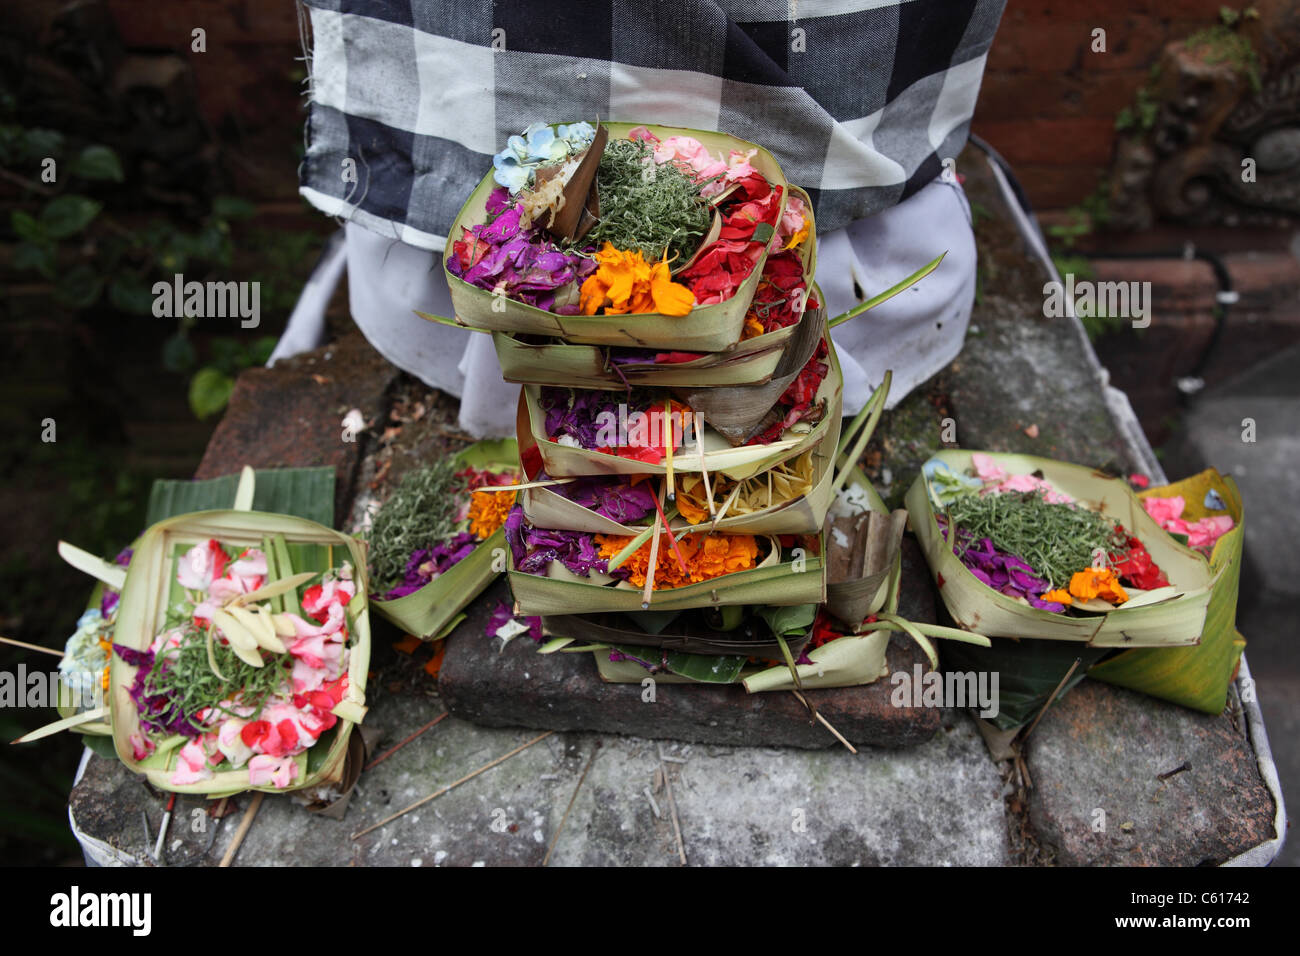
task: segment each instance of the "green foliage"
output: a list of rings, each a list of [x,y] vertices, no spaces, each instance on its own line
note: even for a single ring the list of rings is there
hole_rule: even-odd
[[[86,308],[92,305],[99,299],[105,280],[88,265],[83,262],[71,267],[64,275],[54,291],[53,296],[56,302],[74,309]]]
[[[234,388],[234,381],[233,377],[211,366],[204,366],[194,375],[190,382],[188,397],[191,409],[198,418],[206,419],[224,409]]]
[[[1159,112],[1159,103],[1150,87],[1143,85],[1136,90],[1134,104],[1121,109],[1115,119],[1115,130],[1122,132],[1133,130],[1139,130],[1144,133],[1153,128]]]
[[[1259,58],[1248,37],[1236,29],[1246,19],[1252,19],[1258,16],[1254,8],[1246,8],[1240,14],[1224,6],[1220,13],[1222,22],[1198,31],[1184,41],[1185,48],[1199,54],[1207,64],[1226,63],[1237,73],[1246,77],[1255,93],[1262,89]]]
[[[7,121],[18,112],[15,96],[0,89],[0,163],[26,191],[10,206],[8,224],[16,240],[8,265],[51,283],[50,298],[67,309],[84,310],[104,304],[128,315],[152,316],[155,283],[182,273],[194,280],[231,269],[235,248],[231,225],[251,220],[257,211],[252,201],[236,196],[216,196],[202,220],[183,225],[161,218],[130,228],[113,220],[104,205],[120,190],[106,188],[128,182],[128,174],[114,149],[99,143],[83,144],[57,130],[27,127]],[[203,377],[190,382],[190,403],[197,417],[208,417],[223,408],[235,375],[243,368],[266,362],[275,341],[264,337],[251,342],[234,335],[214,340],[210,357],[205,361],[189,338],[197,319],[180,315],[175,332],[162,338],[161,359],[165,370]],[[248,257],[258,263],[262,313],[287,314],[294,305],[303,274],[313,260],[319,239],[314,233],[242,230],[241,235]],[[45,179],[47,169],[56,175]]]
[[[63,135],[57,131],[45,129],[27,129],[14,124],[0,124],[0,165],[9,166],[35,166],[47,157],[56,158],[62,154],[64,143]]]
[[[1089,259],[1085,256],[1077,254],[1071,254],[1059,251],[1054,251],[1051,257],[1060,275],[1072,274],[1078,279],[1095,279],[1095,272]]]
[[[1051,256],[1059,275],[1073,274],[1077,279],[1095,280],[1095,272],[1089,259],[1075,249],[1076,243],[1082,238],[1093,234],[1098,226],[1104,226],[1110,219],[1109,200],[1109,181],[1103,176],[1094,191],[1079,204],[1065,211],[1070,217],[1067,222],[1052,225],[1046,230],[1052,241]],[[1123,318],[1084,314],[1086,311],[1075,310],[1091,341],[1110,331],[1118,331],[1124,323]]]
[[[1047,231],[1049,236],[1059,241],[1068,249],[1072,249],[1079,238],[1092,233],[1092,222],[1085,212],[1079,207],[1074,207],[1066,211],[1071,219],[1065,223],[1057,223],[1050,226]]]
[[[1106,334],[1123,331],[1131,320],[1123,316],[1109,314],[1105,308],[1090,309],[1086,303],[1076,303],[1075,312],[1086,332],[1090,341],[1095,342]]]
[[[94,181],[108,181],[120,183],[125,179],[122,167],[116,153],[107,147],[100,145],[92,145],[87,147],[73,160],[70,170],[74,176]]]

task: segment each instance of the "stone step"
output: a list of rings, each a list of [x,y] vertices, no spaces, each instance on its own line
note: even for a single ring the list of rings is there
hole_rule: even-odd
[[[467,619],[450,635],[439,678],[439,691],[450,713],[480,725],[628,734],[643,737],[716,744],[821,748],[839,745],[829,731],[814,720],[791,692],[747,693],[742,686],[657,684],[653,702],[644,701],[642,685],[605,683],[599,676],[592,654],[562,653],[539,655],[530,639],[515,639],[501,651],[499,640],[485,636],[485,624],[499,602],[511,600],[505,581],[500,581],[468,610]],[[850,742],[878,747],[908,747],[933,737],[940,725],[940,710],[932,707],[895,707],[890,698],[895,686],[884,677],[868,686],[807,691],[806,695],[821,714]],[[904,589],[899,609],[909,620],[935,621],[934,594],[919,550],[910,539],[905,542]],[[912,674],[914,665],[929,670],[923,654],[912,641],[893,634],[887,656],[889,672]]]

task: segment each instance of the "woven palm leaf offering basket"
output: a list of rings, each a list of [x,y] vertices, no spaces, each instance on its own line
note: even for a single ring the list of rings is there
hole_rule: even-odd
[[[672,513],[665,518],[674,533],[707,524],[710,530],[771,534],[798,533],[819,529],[830,501],[834,451],[839,440],[842,381],[829,338],[820,336],[815,348],[802,350],[795,371],[765,385],[728,387],[711,392],[725,395],[746,414],[745,444],[736,445],[693,406],[673,399],[655,400],[656,391],[641,390],[618,396],[605,392],[543,387],[522,397],[529,412],[527,432],[520,432],[523,465],[533,486],[523,492],[524,513],[531,526],[638,535],[654,516],[648,479],[672,471]],[[671,431],[672,457],[666,439]]]
[[[1235,626],[1244,540],[1244,506],[1239,489],[1232,478],[1210,469],[1168,486],[1147,488],[1137,494],[1150,515],[1175,539],[1186,539],[1188,547],[1208,557],[1210,570],[1215,577],[1201,640],[1193,647],[1123,650],[1093,666],[1087,676],[1121,686],[1211,714],[1222,713],[1246,642]]]
[[[518,423],[519,446],[535,453],[548,477],[555,479],[596,475],[667,475],[670,465],[678,472],[711,472],[741,481],[816,447],[824,439],[842,406],[843,378],[835,351],[825,336],[785,391],[739,399],[751,403],[745,411],[751,418],[747,439],[738,444],[711,424],[707,416],[661,390],[640,390],[621,394],[556,385],[522,387]]]
[[[906,497],[910,525],[917,535],[946,607],[959,626],[991,636],[1076,641],[1096,647],[1174,647],[1198,644],[1206,628],[1207,608],[1224,568],[1213,568],[1205,555],[1170,536],[1125,481],[1076,465],[1030,456],[944,450],[927,462]]]
[[[465,616],[463,611],[505,567],[501,559],[506,544],[501,526],[515,501],[514,487],[521,477],[515,440],[479,441],[453,456],[409,472],[386,502],[372,516],[369,531],[373,609],[407,633],[423,640],[437,640],[450,633]]]
[[[684,472],[675,476],[675,498],[670,508],[676,511],[667,521],[674,534],[703,529],[752,534],[796,534],[820,526],[830,504],[834,450],[839,436],[840,419],[833,416],[823,437],[815,446],[768,469],[741,480],[702,471]],[[546,485],[539,457],[529,480],[538,480],[536,485],[520,492],[525,520],[531,527],[633,536],[646,532],[655,517],[654,483],[645,474],[589,476]]]
[[[457,324],[482,330],[550,337],[581,344],[703,352],[725,351],[741,341],[748,311],[787,205],[788,184],[769,151],[726,134],[659,126],[579,123],[530,126],[493,159],[495,168],[475,189],[453,223],[444,264]]]
[[[523,384],[546,384],[560,380],[576,387],[623,390],[631,386],[687,386],[694,388],[763,383],[771,380],[801,322],[810,317],[815,321],[824,316],[819,295],[811,291],[816,267],[816,235],[811,202],[802,189],[793,186],[769,246],[755,293],[746,312],[740,340],[724,350],[711,352],[573,344],[560,339],[494,331],[492,336],[505,379]]]
[[[114,616],[105,706],[79,713],[44,730],[73,729],[106,717],[118,759],[162,790],[220,796],[252,789],[274,792],[305,790],[342,782],[352,728],[363,719],[370,642],[365,551],[362,542],[301,516],[252,511],[255,472],[243,469],[231,509],[187,512],[154,523],[138,540],[122,577],[82,553],[72,562],[121,589]]]
[[[828,338],[823,340],[795,381],[777,396],[747,444],[737,446],[699,422],[689,408],[652,390],[620,396],[605,391],[525,387],[519,419],[524,472],[550,481],[549,524],[572,523],[591,530],[539,527],[528,521],[522,505],[505,524],[511,553],[511,584],[522,614],[532,615],[580,609],[587,614],[649,608],[679,608],[767,603],[773,606],[821,602],[826,597],[818,535],[824,508],[792,506],[785,528],[810,537],[792,545],[772,535],[724,531],[715,526],[744,495],[737,518],[768,512],[750,523],[758,523],[814,491],[814,458],[835,448],[843,389],[838,364]],[[602,527],[596,519],[618,515],[620,528]],[[628,525],[648,519],[651,526],[635,530]],[[567,479],[603,476],[603,480],[574,482]]]
[[[113,638],[122,589],[137,539],[109,560],[60,540],[57,553],[67,563],[96,581],[74,632],[65,643],[59,667],[58,725],[42,728],[23,739],[35,739],[64,728],[81,734],[88,746],[101,756],[117,758],[112,745],[106,694],[109,685]],[[255,471],[253,510],[294,515],[321,523],[332,523],[334,503],[334,469],[319,467]],[[206,480],[155,480],[148,501],[146,523],[152,525],[168,518],[197,511],[222,510],[234,507],[240,488],[240,475],[233,474]],[[86,719],[90,711],[105,711],[103,719]]]
[[[634,612],[593,616],[553,614],[540,617],[541,653],[592,653],[602,680],[615,683],[641,683],[647,675],[669,683],[739,683],[750,693],[861,686],[873,683],[888,674],[886,656],[891,632],[903,632],[918,642],[935,668],[939,665],[932,641],[939,637],[987,647],[987,638],[949,628],[908,621],[897,614],[902,564],[896,543],[872,569],[878,582],[858,622],[849,625],[832,611],[835,601],[780,606],[770,602],[742,607],[713,607],[677,612]],[[888,516],[883,504],[859,471],[837,498],[835,510],[848,517],[868,512]],[[827,545],[828,562],[835,562],[835,545]]]

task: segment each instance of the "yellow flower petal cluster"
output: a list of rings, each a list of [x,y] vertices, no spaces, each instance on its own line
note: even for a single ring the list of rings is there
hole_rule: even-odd
[[[1073,575],[1069,584],[1069,593],[1080,600],[1088,600],[1099,597],[1114,604],[1122,604],[1128,600],[1128,596],[1120,584],[1114,570],[1107,568],[1099,569],[1094,568],[1078,572]]]
[[[503,525],[515,500],[516,495],[506,492],[474,491],[472,495],[468,514],[471,532],[484,541]]]
[[[639,250],[622,251],[607,242],[594,256],[598,269],[583,282],[580,293],[580,308],[583,315],[594,315],[603,308],[604,314],[653,313],[682,317],[690,312],[695,300],[694,295],[686,286],[673,282],[666,259],[652,264],[646,262]]]
[[[679,587],[755,567],[758,556],[758,542],[752,534],[687,534],[678,538],[678,546],[686,563],[685,574],[666,535],[661,538],[654,579],[654,590]],[[630,572],[629,583],[639,587],[644,585],[649,564],[651,541],[647,541],[621,565]],[[602,558],[611,559],[631,541],[631,537],[598,534],[594,537]]]

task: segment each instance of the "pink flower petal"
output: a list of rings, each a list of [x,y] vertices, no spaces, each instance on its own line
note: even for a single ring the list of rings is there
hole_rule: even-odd
[[[290,757],[278,758],[266,755],[257,755],[248,762],[250,786],[261,787],[269,785],[279,789],[285,789],[297,777],[298,771],[296,762]]]
[[[1143,499],[1144,506],[1153,519],[1168,531],[1167,523],[1181,517],[1185,507],[1185,501],[1180,495],[1166,498],[1158,497],[1148,497]]]

